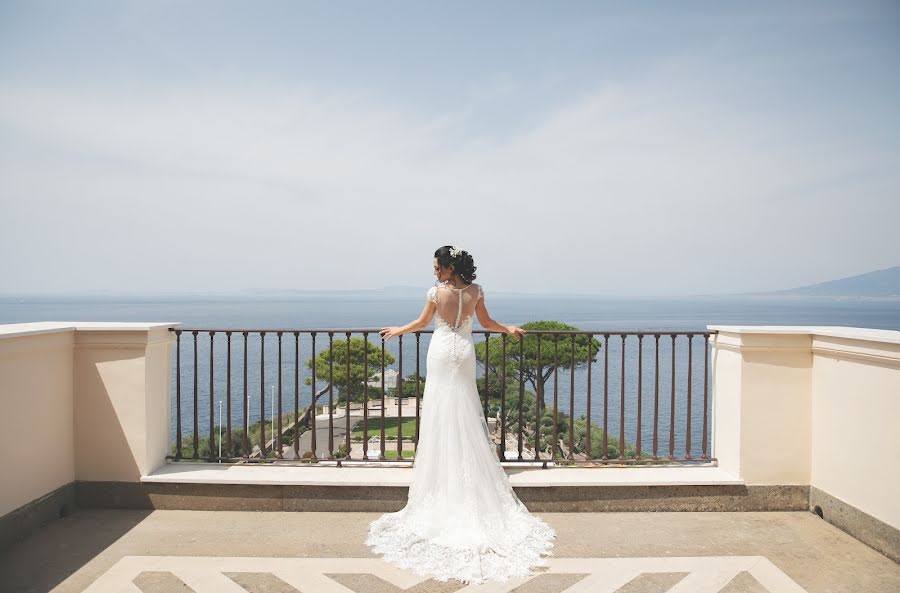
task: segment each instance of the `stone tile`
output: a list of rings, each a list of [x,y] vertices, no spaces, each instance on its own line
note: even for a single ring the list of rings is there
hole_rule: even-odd
[[[747,571],[741,571],[723,588],[718,593],[770,593],[768,589],[761,584]]]
[[[625,585],[617,589],[615,593],[666,593],[677,583],[683,579],[689,573],[681,572],[659,572],[657,573],[643,573],[633,579]]]
[[[510,593],[561,593],[588,576],[588,573],[557,573],[555,574],[540,574],[530,579],[526,582],[512,589]]]
[[[192,589],[179,578],[169,571],[143,571],[133,579],[134,585],[138,587],[142,593],[195,593]]]
[[[466,584],[458,581],[441,582],[429,579],[408,588],[399,587],[374,574],[366,573],[326,573],[327,577],[356,593],[452,593],[466,587]]]
[[[225,575],[239,585],[249,593],[300,593],[297,589],[290,585],[271,573],[265,572],[226,572]]]

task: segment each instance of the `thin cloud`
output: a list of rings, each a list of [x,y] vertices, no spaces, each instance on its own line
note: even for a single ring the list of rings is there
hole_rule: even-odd
[[[137,290],[152,290],[160,281],[197,290],[244,286],[231,273],[250,269],[261,286],[286,288],[316,285],[334,288],[416,283],[427,278],[431,250],[444,243],[458,243],[485,257],[478,266],[497,289],[663,295],[777,288],[894,264],[887,257],[900,247],[888,221],[897,219],[897,146],[822,126],[809,136],[809,122],[767,106],[750,110],[704,74],[709,64],[681,59],[634,77],[597,84],[590,92],[562,99],[526,123],[501,135],[468,123],[493,102],[511,102],[529,92],[529,84],[504,80],[469,92],[474,100],[454,110],[403,109],[372,90],[354,92],[280,82],[246,88],[205,83],[134,86],[116,95],[101,87],[68,87],[10,82],[0,86],[0,154],[0,203],[17,223],[4,233],[0,245],[5,251],[36,240],[67,245],[66,253],[38,250],[2,267],[13,288],[63,289],[104,284],[110,276]],[[63,272],[45,275],[34,270],[61,268]]]

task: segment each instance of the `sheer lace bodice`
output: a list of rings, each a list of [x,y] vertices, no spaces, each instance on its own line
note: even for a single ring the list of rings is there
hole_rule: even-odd
[[[427,297],[430,301],[436,304],[435,317],[435,330],[444,327],[454,332],[470,334],[473,322],[474,314],[478,301],[482,298],[483,294],[481,285],[473,283],[461,288],[455,288],[447,283],[442,283],[429,289]]]
[[[501,464],[486,421],[476,381],[476,358],[472,330],[475,309],[483,294],[481,286],[473,283],[458,290],[444,284],[429,288],[426,298],[437,305],[434,318],[435,326],[426,356],[426,377],[419,431],[407,504],[401,511],[385,513],[370,524],[366,544],[392,564],[441,581],[456,579],[473,585],[488,580],[505,581],[512,577],[530,576],[530,567],[548,565],[544,558],[554,546],[555,531],[539,517],[532,515],[517,497]]]

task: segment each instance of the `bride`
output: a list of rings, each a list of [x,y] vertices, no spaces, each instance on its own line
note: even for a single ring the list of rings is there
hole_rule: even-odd
[[[485,306],[481,285],[473,283],[475,266],[471,255],[459,248],[444,245],[435,252],[434,272],[439,282],[428,290],[425,307],[419,318],[403,326],[381,328],[383,339],[422,329],[434,318],[435,328],[428,349],[419,439],[416,448],[407,504],[402,510],[383,514],[370,524],[365,544],[393,565],[445,582],[452,578],[471,584],[480,584],[486,580],[506,581],[510,578],[531,576],[530,566],[548,566],[542,555],[550,555],[556,533],[550,525],[528,511],[515,494],[493,448],[476,385],[474,344],[471,336],[473,317],[488,331],[503,331],[518,340],[525,331],[515,325],[505,326],[491,319]]]

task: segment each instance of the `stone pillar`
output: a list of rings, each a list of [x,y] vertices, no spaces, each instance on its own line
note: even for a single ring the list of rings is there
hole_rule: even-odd
[[[114,481],[137,482],[163,465],[169,448],[170,400],[174,334],[167,329],[178,324],[128,323],[76,323],[74,350],[74,423],[75,479],[82,481]]]
[[[710,337],[713,393],[712,426],[712,450],[721,468],[749,484],[809,484],[811,467],[811,420],[812,334],[793,331],[789,328],[708,326],[719,331]]]

